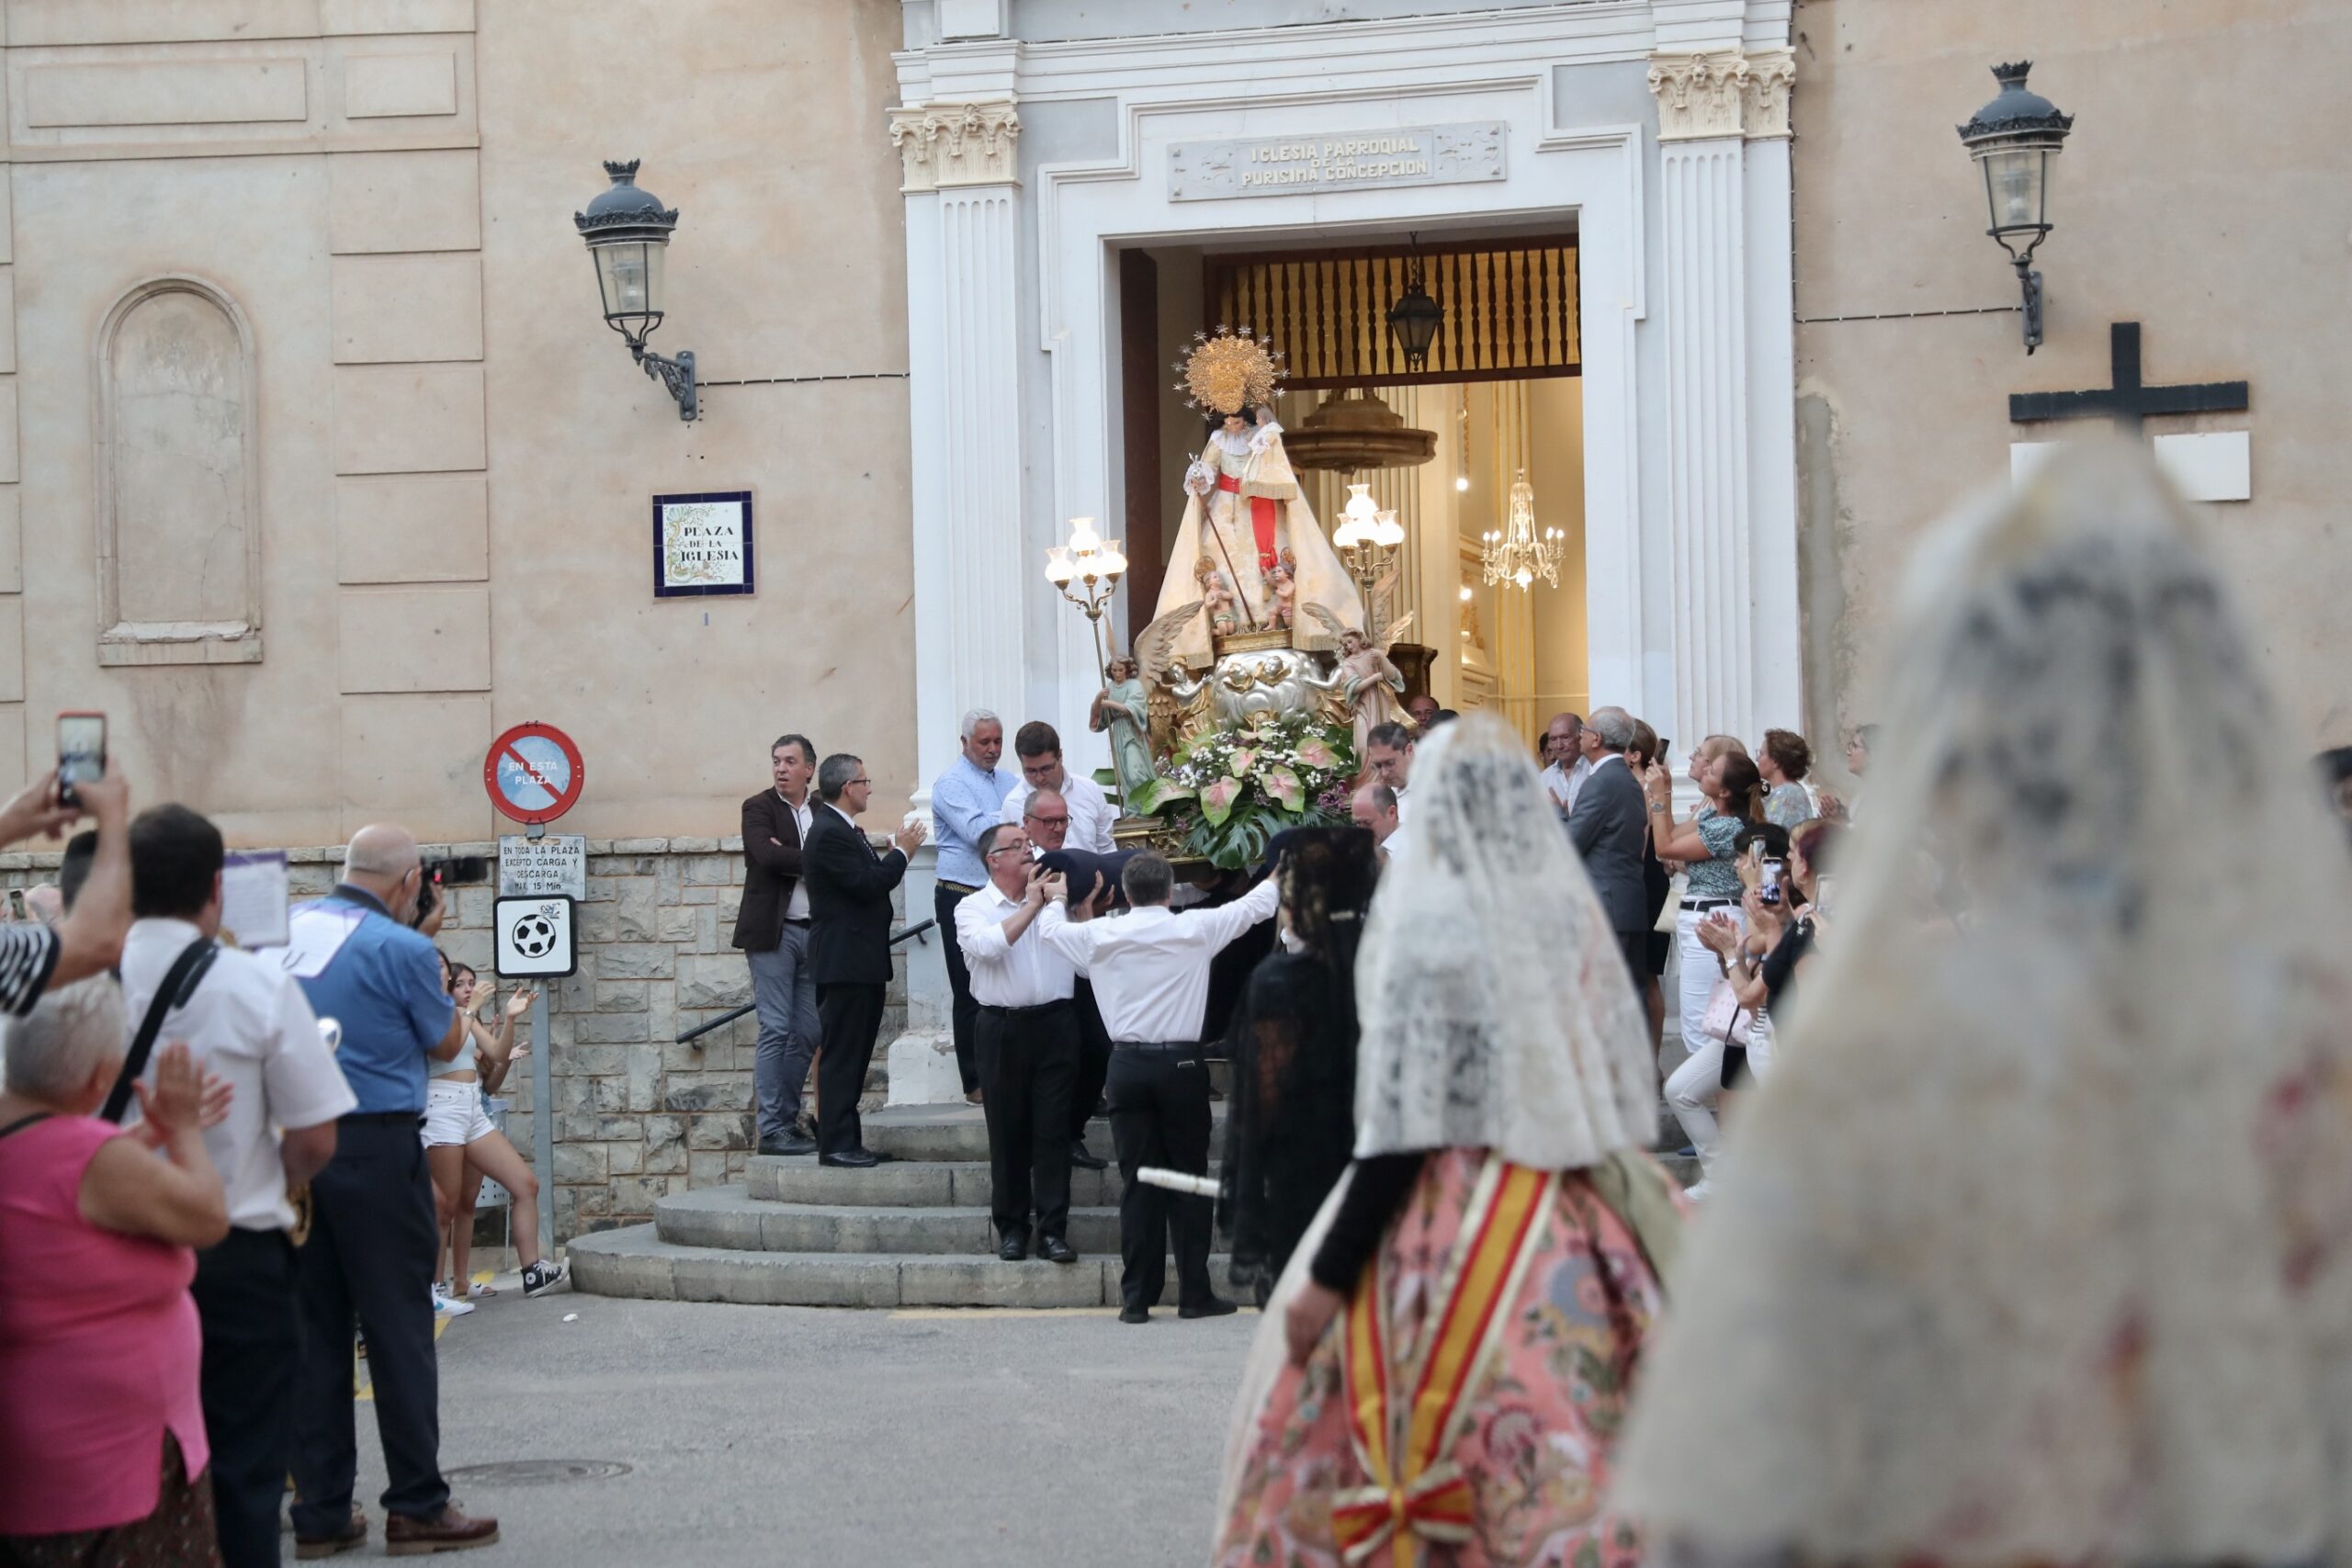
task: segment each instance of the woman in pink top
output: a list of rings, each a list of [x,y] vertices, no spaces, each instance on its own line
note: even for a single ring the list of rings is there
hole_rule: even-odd
[[[121,1065],[126,1031],[119,988],[105,976],[53,991],[9,1028],[0,1114],[0,1559],[31,1564],[218,1564],[198,1387],[200,1338],[189,1289],[196,1248],[220,1241],[228,1225],[222,1186],[201,1143],[203,1085],[185,1044],[159,1049],[154,1087],[138,1086],[143,1121],[133,1134],[95,1118]]]

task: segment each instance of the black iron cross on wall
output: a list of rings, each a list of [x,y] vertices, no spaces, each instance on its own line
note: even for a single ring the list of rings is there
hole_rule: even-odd
[[[2009,418],[2014,423],[2073,418],[2112,417],[2117,429],[2138,433],[2146,415],[2243,411],[2249,407],[2249,384],[2245,380],[2151,387],[2143,384],[2140,322],[2110,323],[2111,388],[2076,391],[2017,393],[2009,397]]]

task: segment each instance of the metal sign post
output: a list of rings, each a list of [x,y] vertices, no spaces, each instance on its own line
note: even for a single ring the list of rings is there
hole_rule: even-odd
[[[541,1258],[550,1259],[555,1257],[554,1213],[556,1187],[553,1170],[553,1118],[549,1014],[552,1003],[551,988],[544,983],[532,1010],[534,1128],[534,1167],[541,1192],[537,1209],[537,1244]],[[536,842],[545,835],[544,822],[529,823],[526,837]]]

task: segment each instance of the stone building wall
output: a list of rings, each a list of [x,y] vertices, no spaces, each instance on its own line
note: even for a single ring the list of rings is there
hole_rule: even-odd
[[[558,1238],[650,1219],[653,1201],[671,1192],[740,1180],[755,1140],[752,1113],[755,1018],[747,1016],[682,1045],[676,1036],[752,1000],[745,959],[729,944],[744,870],[739,837],[589,840],[587,897],[580,909],[580,968],[575,977],[548,983],[554,1142],[552,1190]],[[458,887],[437,942],[451,958],[491,975],[492,885]],[[512,1103],[507,1134],[526,1161],[534,1158],[536,1103],[530,1058],[518,1059],[500,1094]],[[288,850],[290,890],[296,899],[318,897],[333,886],[344,851],[338,846]],[[879,1105],[888,1044],[904,1027],[906,953],[901,944],[865,1104]],[[0,853],[0,888],[19,888],[54,878],[57,853]],[[424,855],[496,855],[494,842],[424,845]]]

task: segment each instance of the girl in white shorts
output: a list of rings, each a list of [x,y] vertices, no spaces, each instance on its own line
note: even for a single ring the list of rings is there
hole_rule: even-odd
[[[424,1136],[442,1232],[447,1238],[460,1206],[460,1188],[469,1179],[477,1189],[482,1173],[501,1182],[511,1194],[514,1243],[523,1265],[523,1288],[526,1296],[539,1295],[563,1279],[563,1266],[538,1257],[537,1179],[507,1139],[490,1122],[481,1106],[481,1066],[503,1066],[504,1047],[511,1049],[512,1027],[494,1034],[471,1018],[470,971],[463,998],[457,995],[449,961],[441,957],[442,981],[469,1020],[465,1040],[455,1058],[433,1066],[428,1084]],[[473,1310],[461,1278],[448,1299],[447,1310],[458,1314]],[[484,1063],[483,1042],[489,1042],[491,1062]]]

